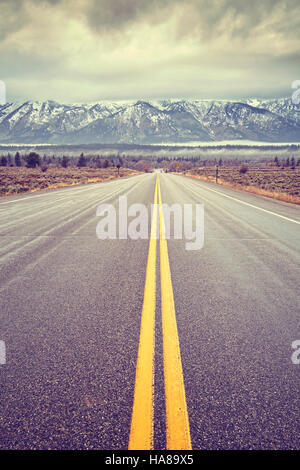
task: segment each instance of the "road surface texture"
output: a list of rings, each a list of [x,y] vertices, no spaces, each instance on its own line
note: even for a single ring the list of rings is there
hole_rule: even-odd
[[[165,412],[165,402],[173,389],[163,382],[172,358],[164,358],[164,351],[178,348],[178,361],[173,368],[177,374],[171,381],[176,389],[183,391],[184,428],[177,431],[185,433],[182,448],[205,449],[299,449],[299,365],[291,363],[292,341],[300,339],[299,317],[300,305],[300,210],[297,206],[178,175],[146,174],[125,179],[0,199],[1,235],[1,283],[0,340],[6,344],[6,364],[0,365],[0,449],[128,449],[131,434],[131,448],[139,447],[134,432],[146,418],[139,415],[139,396],[144,385],[145,398],[153,385],[154,394],[149,393],[149,443],[156,449],[172,448],[168,419],[176,405],[176,397],[170,398],[169,411]],[[154,202],[189,204],[204,203],[205,212],[205,239],[203,249],[186,252],[184,240],[170,239],[165,246],[161,236],[149,249],[149,240],[98,240],[95,228],[100,219],[95,212],[100,203],[110,203],[117,208],[120,195],[127,195],[128,204],[143,203],[149,208]],[[142,348],[145,341],[140,333],[142,311],[149,309],[151,301],[156,313],[152,324],[144,333],[155,335],[146,345],[149,350],[144,359]],[[153,379],[138,378],[137,360],[139,355],[152,369]],[[134,430],[133,405],[136,396],[136,427]],[[157,226],[162,227],[161,212],[158,208]],[[162,329],[162,312],[165,308],[167,321]],[[147,287],[150,301],[144,302]]]

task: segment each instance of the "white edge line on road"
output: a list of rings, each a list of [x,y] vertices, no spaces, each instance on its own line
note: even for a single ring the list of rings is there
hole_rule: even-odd
[[[291,219],[287,217],[268,210],[262,208],[246,202],[232,196],[227,195],[219,191],[209,188],[206,187],[202,189],[214,192],[220,195],[231,199],[242,204],[249,206],[262,211],[276,216],[282,218],[286,220],[300,225],[300,221],[297,221],[293,219]]]
[[[1,202],[0,205],[0,206],[6,204],[21,202],[28,199],[34,199],[40,197],[52,196],[54,195],[54,192],[50,192],[52,193],[41,194],[24,197],[21,197],[17,199],[10,201]],[[60,190],[60,189],[69,190],[74,189],[74,187],[68,186],[64,187],[58,188],[53,188]],[[85,190],[90,190],[93,188],[85,188]],[[84,190],[79,191],[77,187],[78,192],[84,192]],[[73,195],[73,191],[72,193],[68,195],[70,196]],[[96,183],[92,183],[91,185],[98,184]],[[62,196],[61,194],[58,196]],[[69,191],[68,191],[69,193],[71,192]],[[56,195],[57,193],[57,192],[55,193]]]

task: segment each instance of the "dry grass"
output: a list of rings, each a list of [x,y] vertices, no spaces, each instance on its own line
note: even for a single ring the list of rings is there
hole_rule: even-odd
[[[300,167],[293,168],[280,168],[272,166],[260,167],[249,167],[245,174],[240,174],[240,167],[224,167],[219,167],[218,183],[226,186],[277,199],[282,201],[300,204]],[[212,167],[204,167],[191,170],[185,173],[188,176],[206,181],[215,182],[215,175],[216,171],[214,166]]]
[[[136,171],[124,168],[120,168],[120,176],[118,176],[117,168],[111,167],[106,169],[84,168],[76,168],[72,167],[64,168],[48,168],[47,172],[42,172],[40,168],[32,169],[21,167],[0,167],[0,195],[3,196],[26,192],[33,192],[48,189],[52,189],[69,186],[94,183],[101,182],[116,178],[130,176],[139,173]]]

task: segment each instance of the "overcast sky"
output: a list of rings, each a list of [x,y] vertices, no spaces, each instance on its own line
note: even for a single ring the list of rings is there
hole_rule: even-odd
[[[0,79],[6,82],[8,101],[51,99],[67,103],[103,100],[180,98],[215,99],[292,96],[291,83],[300,78],[300,0],[79,0],[0,0]]]

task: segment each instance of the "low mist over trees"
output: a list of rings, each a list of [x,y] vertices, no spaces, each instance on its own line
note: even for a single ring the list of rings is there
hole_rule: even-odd
[[[210,147],[184,148],[159,147],[153,148],[149,146],[133,149],[111,151],[107,150],[93,152],[88,146],[83,152],[78,146],[78,152],[72,148],[72,153],[68,153],[68,146],[63,147],[59,150],[53,146],[48,149],[43,149],[42,154],[35,150],[24,152],[24,150],[16,150],[13,146],[7,151],[0,151],[0,166],[5,167],[13,166],[17,167],[40,168],[62,168],[67,170],[71,168],[88,168],[101,169],[114,168],[118,173],[122,167],[144,172],[150,172],[154,169],[159,168],[165,171],[178,172],[186,172],[194,168],[216,166],[221,167],[236,166],[240,168],[246,166],[269,165],[280,168],[287,168],[291,171],[300,166],[300,146],[292,145],[287,147],[271,148],[267,146],[251,147],[226,145],[222,146],[215,145]]]

